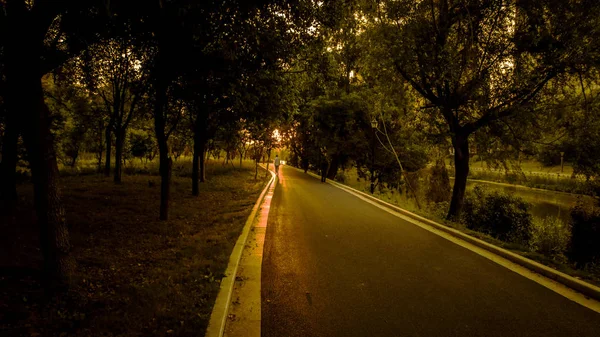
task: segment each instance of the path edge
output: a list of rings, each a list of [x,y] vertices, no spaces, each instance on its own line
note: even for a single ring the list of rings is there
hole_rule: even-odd
[[[205,333],[205,337],[221,337],[223,336],[235,281],[244,248],[248,239],[249,233],[258,214],[259,209],[271,185],[275,183],[276,175],[271,171],[267,171],[271,173],[271,178],[262,191],[253,207],[253,208],[233,249],[226,269],[223,277],[220,283],[220,289],[214,304],[208,325]]]
[[[397,206],[377,198],[366,193],[334,181],[328,179],[326,182],[345,191],[350,193],[354,193],[401,214],[412,219],[430,226],[436,229],[444,232],[454,237],[472,244],[504,258],[510,261],[546,277],[564,285],[586,296],[595,300],[600,301],[600,287],[591,284],[532,260],[474,237],[447,226],[441,224],[423,217]],[[307,173],[316,178],[321,178],[312,172]],[[303,170],[293,167],[297,170],[303,172]]]

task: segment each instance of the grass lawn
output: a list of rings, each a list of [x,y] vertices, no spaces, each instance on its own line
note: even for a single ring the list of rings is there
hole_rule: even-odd
[[[27,184],[19,187],[20,200],[17,226],[8,227],[9,234],[0,237],[0,336],[203,336],[219,287],[219,283],[236,240],[266,180],[263,175],[255,182],[253,167],[247,165],[242,169],[222,166],[215,163],[208,171],[207,182],[200,185],[201,197],[191,196],[191,179],[173,174],[170,220],[165,222],[158,221],[160,177],[153,175],[124,175],[122,185],[113,184],[112,179],[96,175],[66,176],[61,179],[73,249],[72,253],[78,263],[72,289],[60,298],[46,298],[40,286],[39,264],[41,260],[37,239],[37,232],[31,212],[32,188]]]
[[[577,194],[592,195],[595,193],[586,182],[585,177],[579,175],[573,177],[573,167],[566,163],[565,164],[561,174],[561,165],[546,167],[535,161],[531,160],[523,161],[519,164],[513,163],[508,163],[508,170],[503,167],[489,167],[484,161],[477,161],[478,157],[474,157],[470,164],[469,179],[520,185],[528,187]],[[446,158],[446,162],[450,176],[454,176],[454,170],[452,164],[452,160]]]
[[[570,163],[565,162],[563,168],[559,165],[551,166],[545,166],[538,162],[532,159],[527,160],[523,160],[519,163],[515,162],[511,162],[507,163],[509,171],[521,171],[527,174],[550,174],[555,175],[560,174],[570,178],[573,172],[573,168]],[[477,155],[476,155],[471,158],[470,165],[470,169],[475,171],[480,170],[490,170],[505,171],[504,167],[496,167],[498,168],[489,167],[485,161],[481,161]],[[453,164],[453,158],[450,157],[445,159],[447,167],[451,167]]]

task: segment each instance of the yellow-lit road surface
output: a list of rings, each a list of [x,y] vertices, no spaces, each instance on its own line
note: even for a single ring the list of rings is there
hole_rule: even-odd
[[[397,217],[344,191],[291,168],[281,166],[280,181],[273,198],[268,222],[262,270],[262,337],[320,336],[487,336],[561,336],[600,337],[600,314],[576,303],[537,283],[452,242]]]

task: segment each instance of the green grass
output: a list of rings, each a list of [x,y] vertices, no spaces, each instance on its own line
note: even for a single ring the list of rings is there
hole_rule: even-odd
[[[524,161],[508,168],[510,169],[488,167],[486,163],[479,161],[472,160],[470,167],[469,179],[520,185],[535,188],[568,193],[590,195],[594,195],[592,190],[583,177],[572,177],[573,171],[572,166],[565,164],[562,174],[560,166],[545,167],[534,161]],[[452,177],[455,173],[450,165],[450,161],[447,160],[449,173]]]
[[[19,186],[20,196],[18,226],[8,235],[0,239],[0,245],[9,251],[0,257],[0,331],[9,335],[48,336],[166,336],[195,336],[204,333],[230,253],[257,197],[265,183],[264,175],[255,181],[252,165],[234,169],[211,163],[206,183],[200,185],[200,197],[191,196],[190,179],[174,175],[172,189],[170,220],[165,222],[158,221],[159,192],[159,177],[152,175],[124,175],[122,185],[114,185],[111,179],[96,175],[78,175],[64,176],[61,180],[73,248],[72,253],[78,263],[72,288],[65,297],[47,299],[41,290],[38,266],[41,259],[37,243],[37,231],[31,214],[32,190],[28,184]]]
[[[533,173],[533,174],[509,172],[500,171],[472,170],[469,175],[469,179],[520,185],[535,188],[561,192],[577,194],[593,195],[593,192],[589,185],[584,180],[560,175]]]
[[[93,175],[99,173],[97,163],[95,159],[89,155],[86,155],[77,161],[76,166],[72,167],[59,162],[58,165],[59,171],[62,176],[72,176]],[[126,160],[123,166],[123,174],[134,174],[159,175],[159,164],[158,157],[151,161],[136,159]],[[240,164],[239,160],[230,161],[225,165],[223,158],[214,160],[211,156],[206,163],[206,171],[207,177],[222,172],[229,172],[239,168]],[[182,156],[173,160],[172,168],[174,176],[190,177],[192,172],[192,156]],[[252,167],[254,162],[250,160],[242,160],[242,166],[247,167]],[[114,157],[111,162],[114,170]],[[27,171],[25,168],[21,170]]]
[[[507,164],[509,171],[521,171],[526,173],[547,174],[555,175],[560,174],[569,177],[573,174],[573,168],[569,163],[565,162],[562,170],[560,165],[552,166],[544,166],[540,163],[534,160],[523,160],[519,162],[508,162]],[[472,171],[483,170],[489,170],[504,171],[505,167],[490,167],[485,161],[481,161],[477,155],[476,155],[471,158],[470,164],[470,168]],[[446,158],[446,166],[450,168],[453,164],[453,158]]]

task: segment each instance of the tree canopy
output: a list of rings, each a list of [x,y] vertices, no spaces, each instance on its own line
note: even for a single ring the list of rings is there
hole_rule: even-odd
[[[205,162],[210,154],[225,155],[225,164],[248,156],[257,163],[277,148],[288,147],[290,162],[305,169],[320,169],[326,177],[342,179],[345,168],[355,168],[359,179],[369,180],[373,189],[412,190],[412,185],[424,170],[438,171],[445,189],[445,158],[453,157],[454,183],[446,217],[455,220],[460,218],[472,156],[498,164],[524,155],[555,163],[559,152],[574,164],[574,172],[592,181],[600,175],[598,78],[600,5],[597,1],[527,0],[450,0],[398,1],[346,0],[327,1],[299,0],[210,1],[190,0],[78,1],[0,0],[0,178],[0,196],[4,209],[11,210],[16,202],[16,169],[26,163],[35,188],[37,217],[42,229],[42,246],[49,280],[66,284],[73,265],[69,258],[69,238],[60,189],[59,162],[76,168],[79,157],[92,153],[98,169],[120,184],[124,162],[138,157],[141,162],[159,159],[161,186],[159,217],[165,221],[169,216],[169,198],[173,161],[185,154],[192,155],[191,194],[200,195],[199,183],[206,181]],[[444,202],[449,190],[434,198],[436,202]]]

